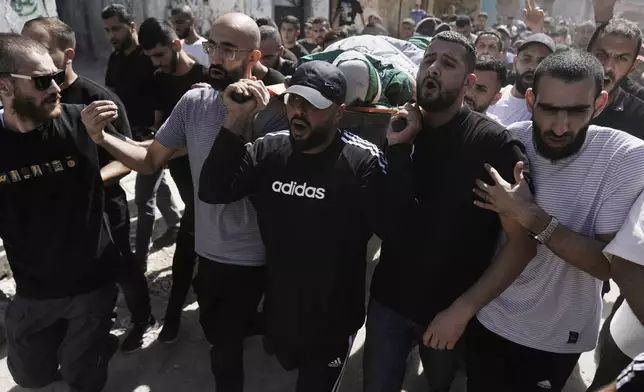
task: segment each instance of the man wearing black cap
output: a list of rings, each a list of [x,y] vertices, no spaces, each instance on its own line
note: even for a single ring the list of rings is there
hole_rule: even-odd
[[[518,47],[517,55],[514,59],[515,70],[517,75],[516,80],[514,85],[509,85],[502,89],[502,97],[497,103],[489,108],[488,112],[495,116],[501,121],[503,125],[508,126],[516,122],[531,120],[532,116],[526,103],[525,96],[527,90],[532,87],[534,72],[538,65],[549,55],[555,52],[555,43],[550,37],[542,33],[538,33],[530,36]]]
[[[266,250],[268,280],[265,295],[266,337],[281,364],[287,369],[299,368],[297,392],[327,392],[336,390],[356,332],[363,324],[365,313],[364,304],[367,243],[374,232],[376,210],[376,195],[385,170],[384,159],[376,146],[354,135],[336,128],[345,110],[346,80],[341,71],[333,65],[322,61],[311,61],[300,66],[292,77],[284,96],[290,130],[269,134],[248,145],[242,138],[243,124],[268,101],[268,92],[260,81],[244,80],[234,84],[225,90],[223,99],[229,113],[203,166],[198,197],[208,204],[227,204],[249,196],[257,210],[259,227]],[[230,97],[236,93],[254,98],[240,105]]]

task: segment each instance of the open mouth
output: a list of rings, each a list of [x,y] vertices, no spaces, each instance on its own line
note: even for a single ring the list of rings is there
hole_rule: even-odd
[[[608,86],[612,84],[612,79],[611,79],[607,77],[605,77],[603,81],[603,84],[604,86]]]
[[[225,73],[221,70],[215,68],[211,68],[210,70],[209,68],[209,75],[213,78],[219,79],[224,77],[225,75]]]
[[[297,119],[295,119],[291,121],[291,126],[292,130],[299,133],[306,132],[309,128],[308,123],[303,120]]]
[[[528,74],[523,77],[523,80],[528,83],[532,83],[534,79],[534,76],[532,74]]]
[[[429,90],[437,89],[439,87],[438,83],[432,80],[427,80],[425,83],[425,88]]]

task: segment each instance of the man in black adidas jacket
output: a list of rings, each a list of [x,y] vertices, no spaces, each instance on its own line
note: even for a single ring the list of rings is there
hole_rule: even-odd
[[[259,224],[267,256],[268,282],[265,294],[266,337],[281,363],[286,369],[299,368],[297,392],[327,392],[336,390],[353,337],[364,321],[365,276],[367,243],[374,232],[378,191],[385,171],[385,161],[376,146],[336,127],[345,109],[346,81],[341,71],[331,64],[320,61],[312,61],[299,67],[293,76],[284,95],[290,130],[269,134],[247,145],[240,136],[245,121],[268,102],[268,94],[261,81],[243,80],[230,86],[222,95],[228,110],[228,116],[203,167],[199,189],[199,199],[211,204],[226,204],[250,195],[257,212]],[[249,101],[240,105],[230,98],[233,93],[254,97]]]

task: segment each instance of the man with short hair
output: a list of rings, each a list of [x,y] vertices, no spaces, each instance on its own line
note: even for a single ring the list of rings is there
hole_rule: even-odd
[[[495,30],[492,29],[488,30],[484,30],[479,34],[474,42],[477,56],[490,56],[500,61],[504,61],[506,57],[503,40],[500,34]]]
[[[243,390],[243,342],[249,323],[255,316],[264,289],[265,269],[264,249],[257,224],[255,210],[248,199],[225,205],[209,205],[197,199],[195,203],[195,250],[200,259],[194,285],[199,305],[199,318],[207,340],[212,346],[210,350],[211,366],[219,392],[238,392]],[[153,172],[164,166],[180,150],[186,147],[194,180],[193,191],[197,193],[201,170],[219,130],[226,120],[228,113],[221,96],[221,91],[243,78],[250,79],[253,66],[261,58],[259,28],[253,19],[242,13],[229,13],[218,18],[212,26],[206,48],[210,57],[210,73],[212,88],[191,89],[181,98],[164,124],[156,134],[156,138],[147,149],[109,135],[98,127],[92,129],[90,135],[97,144],[102,146],[133,170],[144,172]],[[86,108],[87,115],[98,115],[112,111],[114,107],[110,102],[98,101]]]
[[[136,325],[153,324],[148,286],[144,273],[136,261],[132,253],[130,243],[130,217],[127,196],[118,181],[131,171],[111,156],[104,149],[98,148],[98,155],[104,187],[105,201],[104,209],[108,217],[112,237],[121,255],[118,261],[119,273],[118,280],[133,321],[133,327],[123,341],[121,347],[124,352],[131,352],[141,347],[142,329]],[[97,100],[111,99],[117,104],[120,115],[112,124],[115,131],[125,137],[132,137],[127,115],[123,105],[115,94],[104,87],[74,72],[72,65],[75,54],[75,35],[71,27],[56,18],[47,18],[39,17],[25,23],[22,34],[44,44],[58,69],[65,70],[65,79],[61,86],[61,102],[69,104],[88,105]]]
[[[590,21],[585,21],[576,27],[573,34],[572,41],[572,46],[576,48],[576,49],[585,50],[587,49],[596,27],[594,22]]]
[[[313,18],[312,18],[304,24],[305,37],[297,42],[300,44],[310,53],[317,48],[318,48],[318,44],[312,30],[312,23]]]
[[[588,46],[588,52],[594,55],[603,65],[605,78],[604,83],[604,88],[608,93],[608,103],[602,113],[593,120],[593,124],[621,130],[644,140],[644,102],[624,90],[623,83],[636,66],[636,61],[642,41],[642,33],[635,23],[622,18],[613,18],[609,22],[598,27]]]
[[[196,18],[190,6],[185,4],[176,7],[171,10],[171,21],[177,36],[181,41],[182,48],[190,57],[194,59],[200,64],[205,67],[210,67],[208,56],[203,49],[203,43],[208,40],[198,34],[196,24]]]
[[[407,40],[411,38],[414,34],[415,27],[415,23],[413,19],[409,18],[406,19],[401,22],[400,39],[403,40]]]
[[[483,11],[478,14],[476,19],[476,23],[473,30],[475,34],[476,33],[480,32],[486,29],[487,22],[489,18],[487,13]]]
[[[476,77],[476,81],[473,87],[465,93],[464,100],[470,107],[474,111],[485,114],[496,121],[497,120],[494,116],[487,113],[488,107],[493,104],[501,98],[501,89],[505,84],[507,76],[507,72],[505,67],[502,62],[489,56],[479,56],[476,63],[474,73]]]
[[[260,46],[260,50],[262,54],[261,63],[267,67],[275,70],[285,76],[291,76],[295,71],[296,65],[297,64],[289,60],[285,60],[282,56],[284,52],[284,48],[280,34],[278,30],[271,26],[262,26],[260,29],[261,42]]]
[[[104,189],[97,149],[88,137],[79,105],[60,104],[60,85],[65,82],[65,70],[58,69],[44,46],[27,37],[3,32],[0,36],[0,98],[3,108],[0,113],[0,233],[16,285],[16,294],[6,311],[7,366],[15,382],[26,389],[42,388],[58,380],[64,381],[71,389],[81,392],[95,392],[103,390],[107,380],[108,362],[118,347],[109,338],[117,292],[115,283],[119,253],[111,238],[104,212]],[[103,123],[110,130],[109,122],[116,117],[110,116]]]
[[[373,277],[366,329],[366,340],[364,350],[364,391],[400,391],[410,350],[414,341],[422,341],[419,350],[430,391],[448,391],[454,378],[458,361],[462,355],[464,341],[460,338],[467,324],[479,308],[510,284],[516,265],[530,259],[536,250],[526,231],[512,222],[476,208],[473,204],[472,186],[477,178],[485,174],[484,163],[493,162],[500,166],[504,177],[513,182],[513,171],[519,162],[527,162],[521,147],[501,125],[463,105],[464,94],[474,85],[475,51],[471,42],[457,32],[442,32],[431,40],[420,65],[417,77],[417,106],[409,104],[393,116],[394,120],[400,117],[407,118],[407,126],[400,132],[387,131],[388,176],[401,185],[396,188],[401,200],[393,206],[399,219],[392,223],[397,233],[383,239],[381,257]],[[495,258],[498,238],[505,231],[509,239]],[[449,191],[436,190],[437,183]]]
[[[555,46],[553,40],[548,36],[542,33],[530,35],[518,48],[517,55],[514,60],[514,66],[516,74],[516,80],[514,84],[506,86],[501,90],[502,96],[500,100],[489,108],[488,112],[494,115],[500,120],[503,125],[508,126],[516,122],[529,120],[532,116],[526,104],[525,96],[526,92],[532,85],[535,70],[540,63],[548,56],[555,52]]]
[[[309,54],[309,51],[300,43],[297,40],[300,34],[300,22],[298,18],[291,15],[287,15],[282,20],[280,24],[280,33],[284,47],[290,50],[298,59]]]
[[[330,29],[330,27],[328,19],[323,17],[315,17],[311,22],[311,37],[312,41],[316,43],[317,47],[308,51],[311,53],[316,53],[316,51],[321,51],[321,47],[324,42],[325,35]]]
[[[501,392],[547,390],[561,392],[582,353],[591,350],[596,346],[602,310],[601,283],[611,277],[611,267],[602,250],[621,227],[633,203],[644,190],[644,173],[640,170],[644,157],[644,141],[620,131],[590,124],[606,105],[607,93],[603,91],[604,71],[596,58],[585,52],[569,50],[549,56],[536,69],[532,88],[527,91],[526,100],[533,114],[532,120],[513,124],[509,129],[515,138],[524,144],[533,171],[534,197],[523,180],[513,185],[497,178],[493,166],[487,168],[495,177],[495,183],[478,181],[476,192],[480,199],[474,204],[514,221],[531,233],[539,244],[536,256],[516,270],[516,280],[479,312],[469,326],[467,338],[468,392],[488,392],[491,384]]]
[[[259,226],[266,249],[268,282],[265,297],[266,338],[282,366],[289,370],[299,368],[296,392],[337,392],[355,334],[364,322],[364,303],[367,244],[374,231],[381,212],[377,205],[385,170],[384,158],[376,146],[336,127],[343,116],[347,82],[341,70],[326,61],[314,60],[301,65],[291,79],[284,96],[290,130],[265,135],[248,145],[241,135],[248,117],[267,103],[269,95],[265,87],[254,81],[241,81],[231,86],[223,93],[228,115],[202,168],[199,197],[204,202],[215,204],[230,203],[249,196],[257,210]],[[254,104],[239,105],[231,99],[232,93],[253,95]]]
[[[155,69],[149,57],[145,55],[140,47],[133,17],[122,4],[112,4],[103,9],[101,15],[106,33],[114,49],[108,61],[106,76],[106,86],[116,93],[126,107],[133,135],[137,141],[153,137],[155,92],[154,75]],[[161,213],[168,227],[167,231],[155,241],[155,248],[162,248],[175,242],[181,217],[179,209],[174,202],[170,188],[166,182],[163,168],[152,174],[137,174],[135,189],[135,202],[138,212],[136,234],[135,257],[145,271],[155,220],[155,204]]]
[[[210,81],[207,69],[188,55],[184,50],[180,40],[167,22],[148,17],[141,25],[139,31],[140,44],[145,54],[149,56],[158,70],[155,74],[155,82],[157,90],[155,106],[155,114],[156,128],[161,128],[182,96],[195,84]],[[172,262],[172,287],[166,310],[163,327],[157,339],[168,344],[176,341],[179,331],[183,306],[191,284],[196,257],[194,242],[194,190],[188,155],[173,158],[169,163],[168,167],[185,205]],[[205,53],[203,44],[201,50]]]
[[[476,41],[476,36],[472,34],[472,25],[470,17],[466,15],[459,15],[455,22],[455,31],[463,35],[467,38],[472,42]]]

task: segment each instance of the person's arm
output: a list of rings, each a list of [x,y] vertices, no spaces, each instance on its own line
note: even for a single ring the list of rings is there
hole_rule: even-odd
[[[257,146],[243,141],[239,133],[241,129],[229,130],[222,126],[210,152],[204,163],[201,174],[198,193],[199,199],[209,204],[226,204],[240,200],[252,193],[257,175]]]
[[[261,81],[243,80],[227,87],[223,94],[223,99],[228,111],[225,121],[214,142],[210,153],[204,163],[200,177],[198,195],[200,200],[209,204],[227,204],[241,199],[250,194],[253,190],[257,175],[257,167],[260,154],[261,142],[246,145],[241,136],[246,130],[248,121],[253,118],[257,111],[265,108],[270,96],[266,88]],[[230,97],[233,93],[254,97],[244,103],[237,103]]]
[[[108,186],[116,184],[123,178],[129,174],[131,170],[119,161],[113,161],[108,164],[102,167],[100,171],[103,183]]]
[[[588,236],[578,233],[558,223],[544,243],[552,252],[564,261],[601,280],[608,280],[611,276],[611,266],[603,252],[605,246],[615,235],[623,223],[632,205],[644,187],[644,177],[634,170],[644,158],[644,148],[631,148],[619,162],[615,163],[616,170],[610,173],[610,177],[602,198],[595,224],[596,235]],[[484,196],[488,198],[488,202],[475,202],[477,206],[494,211],[514,219],[530,232],[536,235],[542,233],[553,221],[551,216],[537,204],[529,193],[518,193],[506,187],[492,187],[478,180],[477,185]]]
[[[593,0],[593,7],[595,18],[596,25],[597,27],[608,22],[613,17],[614,13],[614,8],[617,0]]]
[[[612,277],[619,287],[620,291],[630,306],[633,312],[641,323],[644,324],[644,265],[640,265],[624,259],[620,257],[615,257],[612,262]],[[644,253],[644,246],[641,246],[641,252]]]

